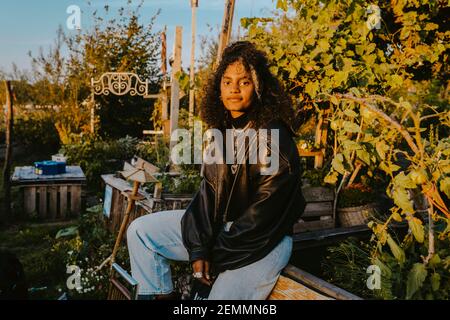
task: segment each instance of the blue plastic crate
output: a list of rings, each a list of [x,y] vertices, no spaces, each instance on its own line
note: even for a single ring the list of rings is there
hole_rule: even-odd
[[[35,173],[39,175],[53,175],[62,174],[66,172],[66,164],[63,162],[47,161],[44,161],[40,162],[35,162]]]

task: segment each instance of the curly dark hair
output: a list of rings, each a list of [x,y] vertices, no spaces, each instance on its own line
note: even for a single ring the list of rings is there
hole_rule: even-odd
[[[254,128],[261,128],[268,124],[271,120],[282,120],[290,129],[294,120],[294,113],[291,100],[278,79],[270,72],[268,59],[264,53],[256,48],[255,45],[247,41],[239,41],[230,45],[225,49],[220,63],[215,71],[210,78],[205,88],[205,97],[201,103],[200,114],[203,121],[211,128],[223,129],[231,127],[230,114],[223,104],[220,98],[221,94],[221,80],[228,66],[239,60],[244,65],[248,72],[253,68],[256,74],[259,85],[259,94],[254,93],[252,106],[249,112],[249,117],[254,123]]]

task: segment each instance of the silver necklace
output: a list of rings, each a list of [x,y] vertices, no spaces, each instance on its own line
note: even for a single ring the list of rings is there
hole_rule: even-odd
[[[240,153],[245,145],[245,140],[240,147],[239,151],[238,151],[236,146],[236,142],[238,139],[238,135],[239,135],[246,131],[250,125],[250,121],[245,127],[241,129],[237,129],[233,126],[232,132],[233,140],[233,148],[234,156],[233,161],[236,162],[232,164],[231,167],[232,174],[235,175],[237,171],[238,167],[238,161],[237,157]]]

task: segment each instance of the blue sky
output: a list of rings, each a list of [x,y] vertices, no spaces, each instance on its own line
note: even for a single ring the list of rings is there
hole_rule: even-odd
[[[67,33],[75,32],[67,29],[66,22],[69,16],[66,11],[70,5],[77,5],[82,9],[81,23],[83,28],[89,28],[90,10],[86,0],[2,0],[0,6],[0,69],[9,72],[14,61],[22,69],[30,69],[30,60],[28,56],[28,50],[37,53],[40,47],[47,49],[54,41],[57,29],[61,24]],[[168,50],[171,55],[176,24],[183,27],[183,65],[187,67],[190,57],[191,25],[191,17],[190,0],[144,0],[144,6],[141,12],[142,22],[148,22],[160,7],[162,12],[157,18],[154,30],[161,30],[166,24],[168,29]],[[210,35],[210,27],[214,28],[214,34],[221,26],[224,9],[224,0],[199,0],[199,7],[197,13],[197,35]],[[276,5],[276,0],[236,0],[235,14],[233,31],[236,33],[240,18],[252,16],[270,16]],[[107,4],[111,7],[111,12],[115,12],[121,6],[126,4],[127,0],[92,0],[92,8],[101,9]],[[201,50],[198,37],[196,53],[198,59]],[[133,0],[134,5],[140,2],[137,0]]]

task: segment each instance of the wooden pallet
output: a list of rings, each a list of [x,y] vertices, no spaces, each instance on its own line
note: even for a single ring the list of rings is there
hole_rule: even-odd
[[[67,166],[65,174],[51,175],[37,175],[34,170],[34,167],[26,166],[28,167],[16,167],[11,180],[12,185],[23,189],[23,205],[25,213],[29,216],[36,214],[40,220],[66,220],[77,216],[81,213],[85,196],[84,191],[84,187],[86,183],[86,178],[80,167],[76,166]]]
[[[29,216],[37,213],[38,218],[41,220],[63,220],[77,216],[81,213],[83,194],[83,185],[79,184],[65,184],[61,185],[37,185],[25,186],[23,187],[24,197],[24,211]]]

